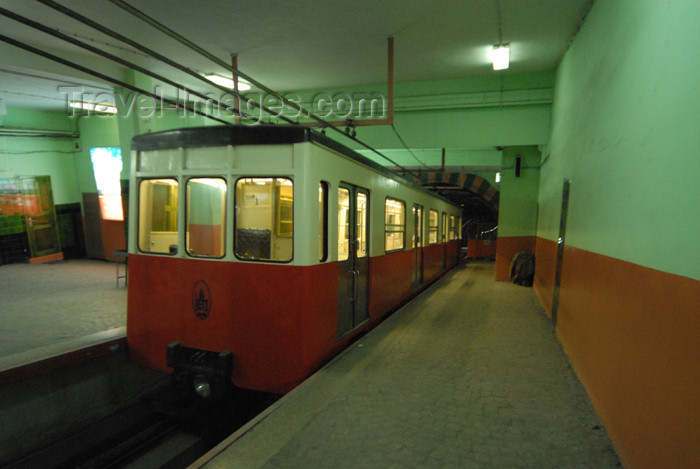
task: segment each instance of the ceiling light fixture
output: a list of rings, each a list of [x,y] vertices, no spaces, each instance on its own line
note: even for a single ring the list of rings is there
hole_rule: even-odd
[[[234,89],[234,84],[232,79],[224,77],[214,74],[208,74],[204,77],[212,82],[216,84],[227,88]],[[251,86],[247,83],[243,81],[239,80],[238,83],[238,91],[247,91],[251,89]]]
[[[509,68],[509,44],[501,44],[493,47],[491,55],[494,70],[504,70]]]
[[[491,51],[491,58],[494,70],[504,70],[509,68],[509,44],[503,42],[501,6],[499,0],[496,0],[498,36],[498,42]]]

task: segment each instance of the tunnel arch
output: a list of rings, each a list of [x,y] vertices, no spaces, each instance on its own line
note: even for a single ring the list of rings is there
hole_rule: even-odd
[[[483,177],[472,173],[452,171],[432,171],[430,172],[425,172],[406,174],[415,183],[434,190],[456,202],[466,206],[467,199],[472,199],[475,197],[480,200],[470,202],[487,206],[496,216],[499,209],[499,204],[500,194],[499,190]]]

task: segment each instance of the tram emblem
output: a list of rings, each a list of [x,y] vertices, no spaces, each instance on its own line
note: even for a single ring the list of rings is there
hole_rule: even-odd
[[[200,280],[195,283],[192,293],[192,306],[195,314],[198,319],[203,320],[207,318],[211,311],[211,307],[212,303],[211,298],[211,293],[207,283],[202,280]]]

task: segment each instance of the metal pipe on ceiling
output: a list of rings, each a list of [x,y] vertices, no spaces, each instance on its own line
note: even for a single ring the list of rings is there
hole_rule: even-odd
[[[237,73],[232,73],[232,77],[234,88],[234,108],[236,109],[235,114],[235,121],[237,125],[241,124],[240,104],[239,92],[239,81]],[[237,69],[237,55],[233,54],[231,56],[231,66],[233,69]]]
[[[4,35],[0,33],[0,40],[14,46],[64,65],[106,81],[155,99],[172,105],[178,108],[191,112],[195,114],[225,123],[227,122],[201,112],[187,105],[155,95],[155,94],[132,85],[87,68],[75,63],[26,44]]]
[[[197,79],[226,93],[232,93],[232,90],[214,83],[199,74],[191,69],[180,64],[166,57],[161,54],[134,41],[82,15],[51,0],[36,0],[41,3],[94,29],[153,57],[160,61],[189,75]],[[274,111],[264,106],[260,106],[256,102],[255,105],[266,112],[275,115]],[[293,124],[292,120],[280,115],[281,119]]]
[[[5,137],[25,137],[67,139],[76,139],[80,137],[79,132],[75,132],[55,130],[32,129],[8,127],[2,126],[0,129],[0,136]]]
[[[110,60],[145,74],[177,88],[183,88],[182,85],[154,72],[95,47],[81,41],[37,22],[0,7],[0,14],[7,17],[38,30],[89,51]],[[188,93],[201,98],[206,101],[211,98],[197,91],[187,90]],[[233,125],[223,120],[211,118],[228,125]],[[233,110],[237,115],[241,115],[237,106]]]
[[[254,86],[278,99],[283,103],[319,122],[325,123],[324,119],[306,110],[296,103],[285,98],[279,93],[268,87],[217,57],[153,18],[141,11],[121,0],[109,0],[110,2],[150,25],[161,32],[227,70],[246,80]],[[45,4],[54,3],[50,0],[38,0]]]
[[[387,82],[388,90],[388,118],[389,124],[393,125],[394,115],[394,39],[392,35],[388,39],[388,61],[387,65],[388,83]]]

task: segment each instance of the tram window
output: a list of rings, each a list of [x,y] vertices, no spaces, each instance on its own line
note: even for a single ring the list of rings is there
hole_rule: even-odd
[[[283,178],[241,178],[236,182],[235,253],[237,257],[247,260],[291,261],[293,254],[293,183],[291,179]]]
[[[429,225],[428,244],[436,244],[438,241],[438,228],[439,216],[437,211],[431,209],[429,212]]]
[[[398,200],[387,198],[385,202],[385,252],[400,250],[404,248],[405,228],[405,203]]]
[[[319,183],[319,233],[318,237],[319,247],[319,261],[322,262],[326,261],[328,257],[328,183],[323,181]]]
[[[367,228],[368,206],[368,195],[362,192],[358,192],[356,195],[356,232],[355,230],[356,238],[356,257],[361,258],[368,256],[367,241]]]
[[[193,256],[212,257],[222,257],[224,253],[226,214],[226,201],[227,185],[225,180],[221,178],[191,178],[187,183],[186,237],[187,253]]]
[[[338,190],[338,260],[341,261],[347,260],[349,255],[349,235],[350,227],[349,223],[350,193],[348,189],[340,187]]]
[[[177,254],[178,238],[177,228],[178,206],[178,182],[174,179],[149,179],[141,181],[139,188],[139,247],[141,251],[164,254]]]
[[[456,239],[456,220],[454,215],[450,215],[449,220],[449,240],[453,240]]]

